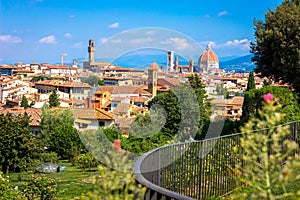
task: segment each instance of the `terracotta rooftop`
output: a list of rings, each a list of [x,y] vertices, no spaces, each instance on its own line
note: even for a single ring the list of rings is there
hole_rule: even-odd
[[[123,103],[123,102],[119,104],[113,111],[114,114],[117,115],[127,114],[128,111],[133,105],[129,103]]]
[[[30,108],[25,109],[18,107],[12,107],[14,108],[9,108],[2,110],[0,110],[0,114],[6,114],[10,113],[12,114],[21,115],[25,113],[26,112],[30,118],[31,122],[28,124],[31,126],[40,126],[41,116],[42,111],[40,109]]]
[[[90,89],[93,88],[89,85],[85,83],[79,82],[64,81],[56,80],[43,80],[45,81],[41,81],[35,82],[35,85],[42,85],[55,86],[72,87],[79,87],[90,88]]]
[[[105,91],[107,91],[111,93],[112,94],[141,94],[150,95],[152,94],[144,90],[139,86],[134,85],[130,85],[128,86],[99,86],[99,88]]]
[[[174,86],[179,84],[183,82],[177,78],[161,78],[157,80],[157,85],[159,86],[163,86],[174,87]]]
[[[79,119],[90,119],[107,120],[113,120],[114,118],[112,114],[104,110],[98,108],[96,109],[73,109],[75,117]]]

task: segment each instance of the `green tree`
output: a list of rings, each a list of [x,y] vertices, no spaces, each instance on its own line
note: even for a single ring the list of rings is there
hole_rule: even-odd
[[[21,103],[21,107],[23,107],[25,109],[29,107],[28,101],[25,95],[23,95]]]
[[[48,151],[57,153],[58,156],[63,159],[67,159],[71,160],[75,157],[76,157],[79,152],[83,147],[79,136],[77,130],[74,126],[73,124],[66,124],[64,123],[56,127],[47,135],[46,139],[48,150]]]
[[[255,108],[254,102],[253,98],[249,97],[248,93],[244,94],[244,101],[242,109],[242,114],[241,121],[244,122],[248,121],[249,119],[249,118],[253,117],[254,112]],[[256,86],[253,71],[250,71],[248,79],[247,88],[246,87],[246,92],[256,88]]]
[[[254,75],[253,71],[250,71],[249,74],[247,86],[246,91],[248,91],[252,89],[256,89],[256,85],[254,77]]]
[[[36,140],[33,134],[31,133],[29,125],[29,116],[25,113],[24,115],[20,115],[16,116],[11,114],[1,115],[0,116],[1,131],[0,132],[0,161],[2,168],[2,173],[7,173],[10,171],[16,171],[18,172],[27,168],[32,162],[34,158],[34,154],[38,148],[36,144]]]
[[[49,98],[49,106],[52,107],[59,107],[60,104],[59,99],[59,94],[58,96],[57,91],[55,88],[50,95]]]
[[[226,88],[225,88],[223,83],[216,86],[216,91],[217,95],[223,95],[226,100],[229,96],[229,93]]]
[[[210,101],[207,96],[204,86],[196,74],[188,78],[189,82],[178,85],[172,90],[166,93],[160,93],[149,102],[150,109],[154,106],[158,105],[162,106],[165,110],[166,116],[166,122],[164,126],[161,131],[163,133],[170,136],[175,136],[176,134],[177,139],[184,140],[189,138],[189,135],[197,135],[197,139],[201,139],[205,136],[209,122],[209,118],[211,111],[211,106]],[[187,132],[183,135],[177,135],[182,133]]]
[[[67,159],[72,159],[78,155],[83,148],[78,132],[74,127],[74,116],[72,110],[68,109],[57,108],[55,109],[44,109],[42,113],[40,140],[44,142],[43,146],[47,147],[49,152],[56,152],[60,158]]]
[[[82,82],[88,83],[89,85],[94,86],[98,86],[98,85],[101,81],[99,77],[94,75],[93,75],[89,76],[89,77],[84,79]]]
[[[271,77],[277,81],[282,81],[290,84],[295,88],[297,92],[300,92],[300,73],[299,69],[300,63],[300,29],[299,31],[300,23],[300,5],[299,0],[285,0],[274,10],[269,10],[265,15],[265,21],[255,20],[254,19],[256,43],[251,43],[251,52],[254,53],[253,61],[257,65],[256,72],[259,72],[263,76]]]
[[[103,86],[105,86],[105,84],[104,80],[99,80],[98,83],[98,85]]]
[[[268,93],[272,93],[273,95],[281,105],[280,110],[277,111],[280,113],[285,113],[285,115],[282,120],[283,123],[298,120],[300,119],[300,110],[298,102],[299,98],[298,95],[289,90],[290,89],[280,87],[272,86],[266,86],[260,89],[251,90],[245,93],[253,102],[254,104],[254,109],[253,111],[254,115],[257,115],[259,110],[263,107],[263,95]]]

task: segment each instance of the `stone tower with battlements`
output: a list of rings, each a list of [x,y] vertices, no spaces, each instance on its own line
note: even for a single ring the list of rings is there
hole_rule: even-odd
[[[89,56],[89,62],[94,62],[94,52],[95,54],[94,40],[90,39],[89,42],[88,50]]]
[[[156,97],[157,91],[157,85],[158,73],[159,67],[157,63],[155,62],[153,62],[148,69],[148,92],[150,92],[154,98],[155,95]]]

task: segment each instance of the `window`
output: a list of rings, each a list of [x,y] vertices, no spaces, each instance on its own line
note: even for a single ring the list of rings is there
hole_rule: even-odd
[[[105,126],[105,122],[101,121],[99,121],[99,125],[100,127]]]
[[[87,128],[88,126],[88,124],[79,123],[79,128]]]

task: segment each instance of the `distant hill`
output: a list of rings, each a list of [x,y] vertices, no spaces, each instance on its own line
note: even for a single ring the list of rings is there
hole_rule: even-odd
[[[166,69],[166,61],[167,57],[165,53],[163,52],[164,53],[152,54],[134,54],[124,55],[116,59],[110,59],[100,60],[110,62],[114,65],[116,66],[120,66],[126,68],[131,68],[144,70],[148,68],[150,66],[152,62],[156,62],[160,67]],[[248,55],[240,57],[233,56],[220,58],[220,68],[225,70],[226,71],[247,72],[251,71],[255,68],[255,64],[250,59],[254,56],[251,54]],[[179,65],[188,65],[188,61],[181,57],[179,57]],[[87,59],[79,58],[81,59],[77,59],[79,62],[79,66],[82,66],[82,61]],[[198,65],[197,61],[196,59],[194,65]],[[96,61],[100,61],[97,58]]]
[[[250,54],[245,56],[244,56],[230,60],[226,61],[220,62],[220,68],[225,70],[226,71],[233,71],[233,70],[237,72],[248,72],[254,69],[255,69],[256,66],[255,65],[251,60],[253,56],[254,55]]]
[[[165,69],[166,67],[166,63],[167,57],[165,53],[161,53],[163,54],[145,54],[127,55],[123,56],[111,61],[113,65],[117,66],[121,66],[126,68],[130,68],[141,69],[143,70],[148,68],[151,64],[152,62],[156,62],[159,66]],[[188,61],[187,61],[183,58],[179,56],[179,65],[188,65]]]

